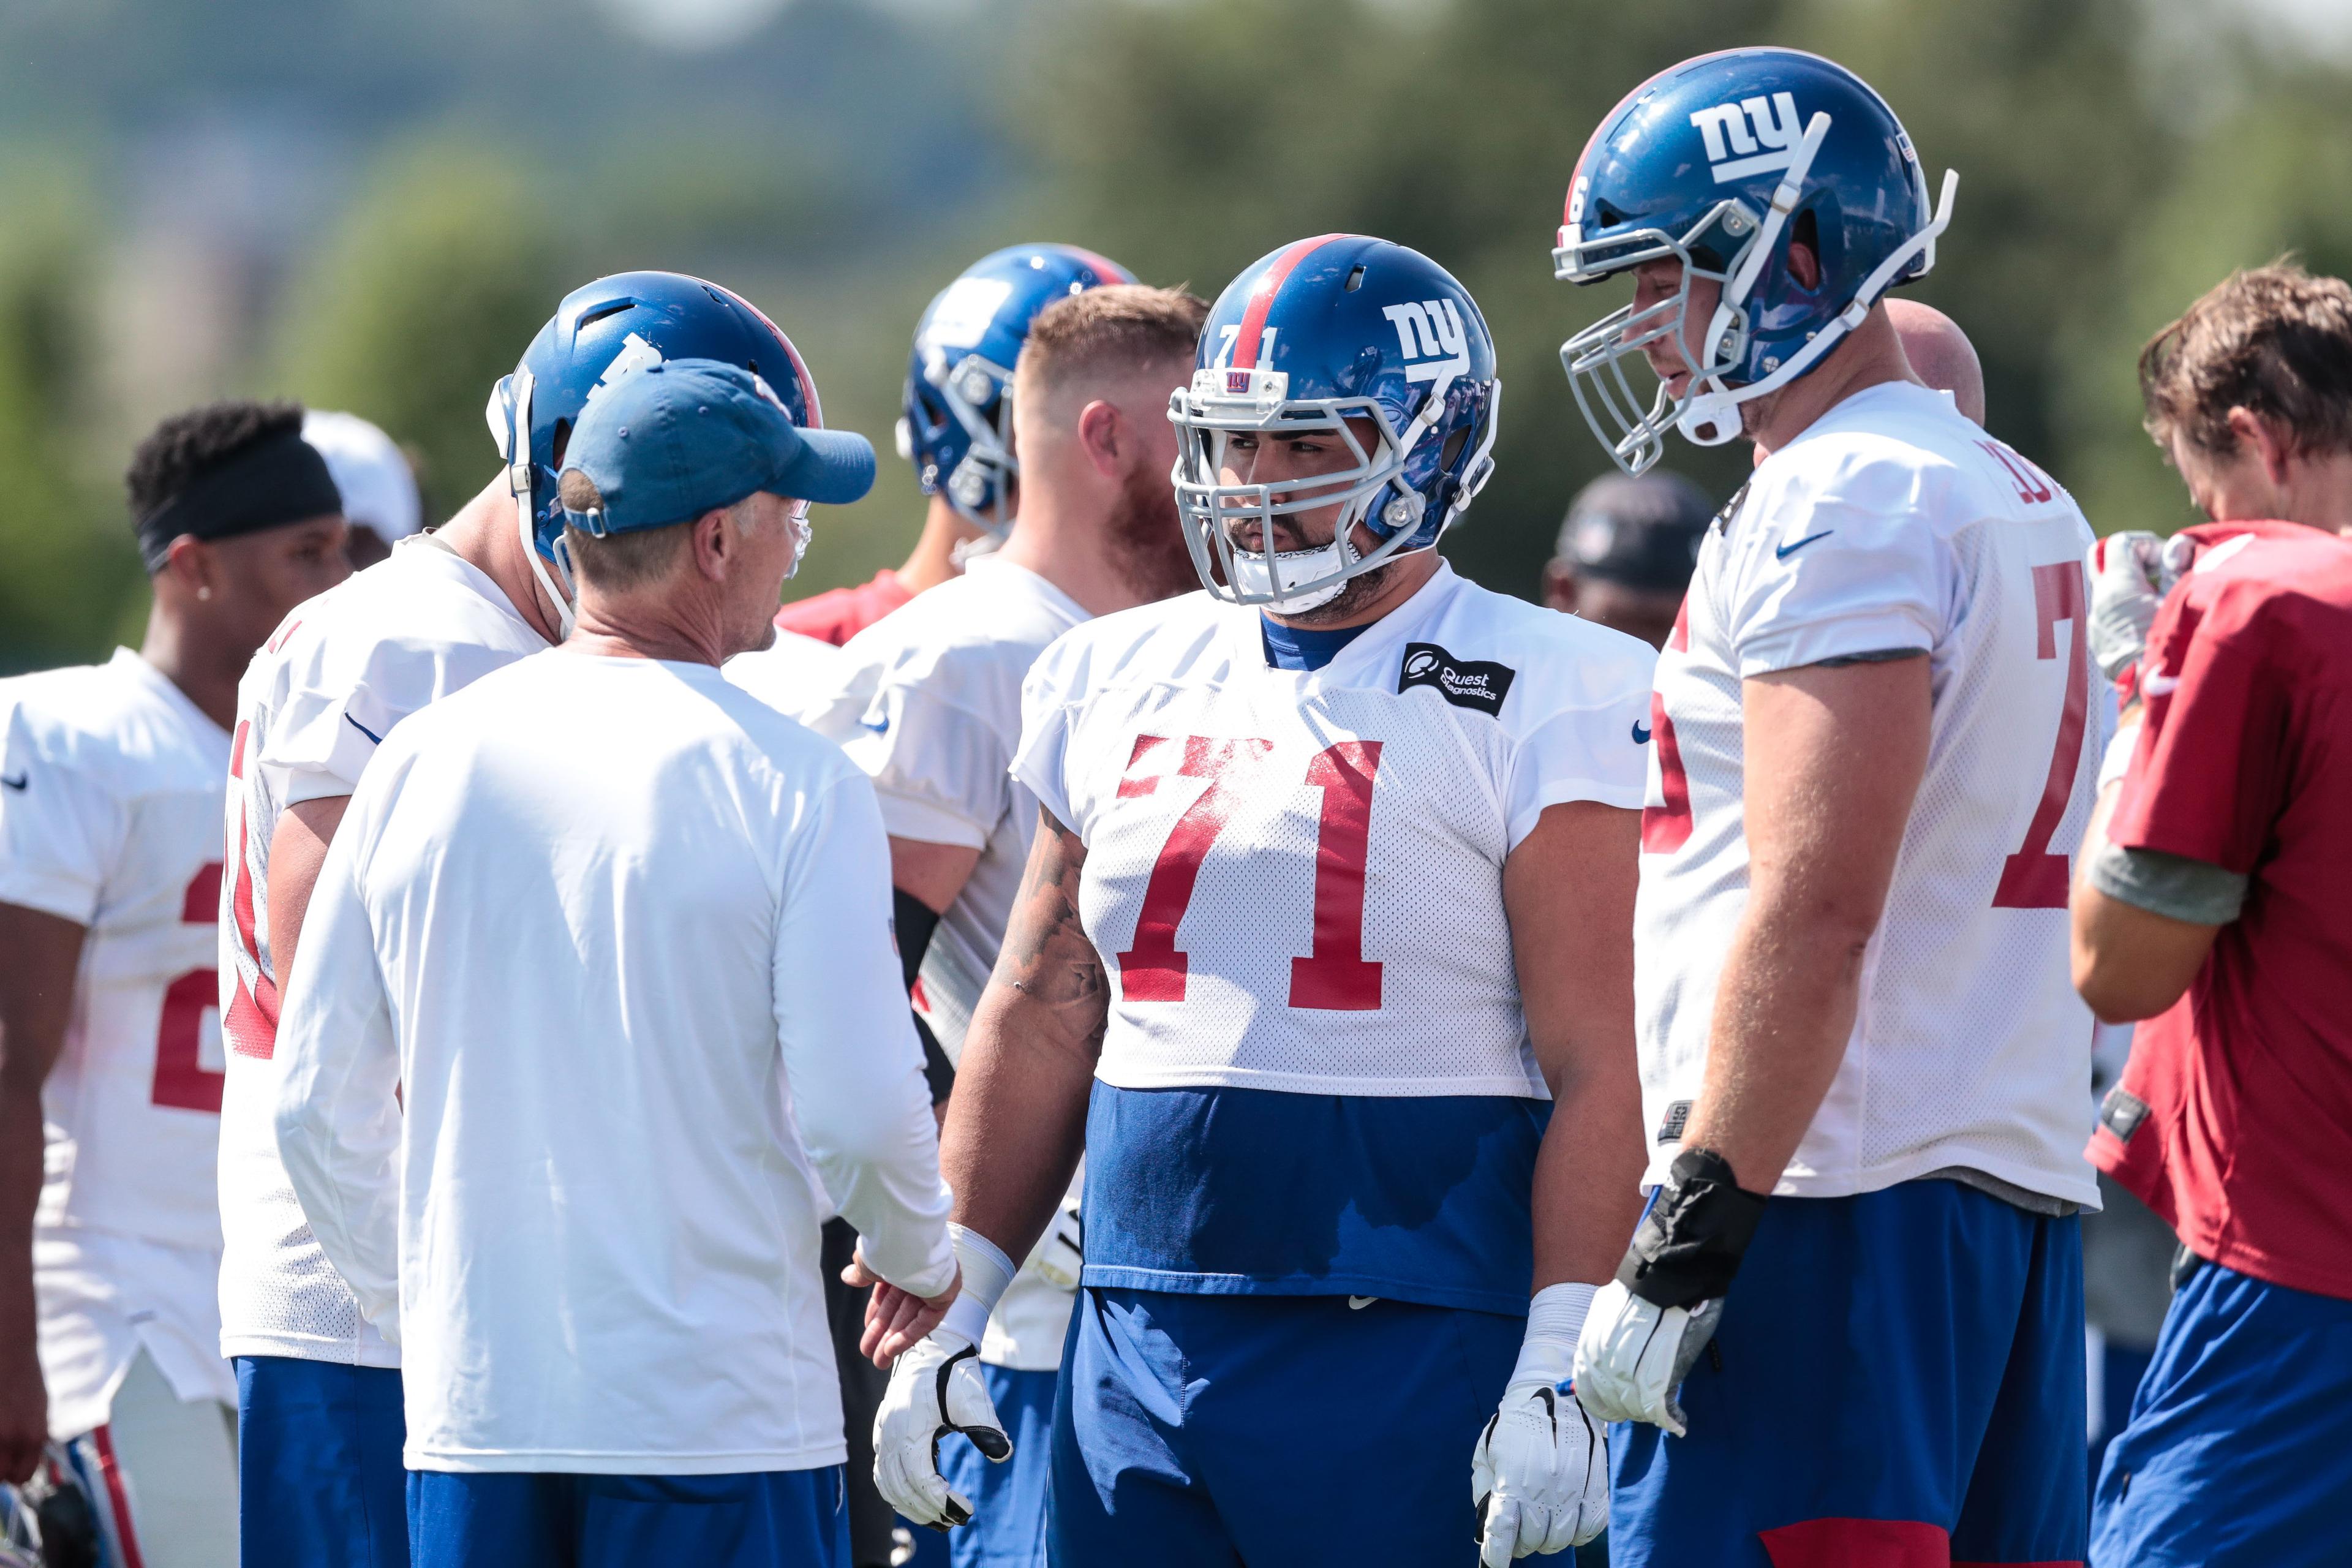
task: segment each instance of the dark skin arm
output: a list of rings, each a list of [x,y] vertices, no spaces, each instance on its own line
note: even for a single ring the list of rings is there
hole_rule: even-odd
[[[16,905],[0,903],[0,1482],[21,1483],[34,1474],[48,1434],[46,1390],[37,1352],[37,1317],[32,1272],[32,1230],[44,1172],[43,1086],[60,1052],[71,1014],[79,959],[88,930],[80,924]]]
[[[1014,1260],[1026,1257],[1057,1209],[1083,1152],[1088,1095],[1107,1026],[1110,994],[1106,967],[1079,924],[1077,899],[1086,850],[1077,835],[1041,808],[1039,830],[997,964],[968,1032],[942,1138],[940,1165],[955,1194],[955,1221],[986,1237]],[[929,1331],[912,1297],[877,1281],[860,1349],[886,1366]]]

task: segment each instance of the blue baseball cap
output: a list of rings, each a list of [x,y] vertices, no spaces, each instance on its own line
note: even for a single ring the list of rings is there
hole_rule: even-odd
[[[593,511],[564,510],[566,523],[593,537],[686,522],[759,491],[827,505],[853,502],[868,492],[877,472],[874,448],[860,434],[796,426],[781,400],[759,375],[717,360],[689,358],[648,363],[626,372],[592,395],[571,435],[562,462],[566,473],[576,468],[595,485],[603,504]]]

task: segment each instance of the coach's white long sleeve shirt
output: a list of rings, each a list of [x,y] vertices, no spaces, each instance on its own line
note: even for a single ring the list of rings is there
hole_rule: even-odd
[[[310,904],[275,1048],[288,1057],[277,1120],[281,1155],[320,1244],[373,1320],[403,1345],[409,1468],[687,1474],[803,1468],[845,1459],[836,1375],[821,1300],[818,1224],[835,1207],[858,1227],[870,1266],[913,1292],[935,1295],[954,1277],[932,1115],[890,935],[887,846],[870,784],[836,749],[701,666],[555,652],[520,661],[417,713],[386,737],[334,840]]]

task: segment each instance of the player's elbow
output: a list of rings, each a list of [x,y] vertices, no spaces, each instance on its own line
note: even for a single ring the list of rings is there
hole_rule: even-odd
[[[2155,1017],[2173,1006],[2186,992],[2207,957],[2218,928],[2179,921],[2140,909],[2083,881],[2074,890],[2071,913],[2071,972],[2074,988],[2099,1020],[2114,1025]]]
[[[2074,988],[2099,1021],[2107,1024],[2134,1023],[2158,1016],[2174,1005],[2187,988],[2187,978],[2157,974],[2147,964],[2137,964],[2077,942],[2073,956],[2072,973]]]

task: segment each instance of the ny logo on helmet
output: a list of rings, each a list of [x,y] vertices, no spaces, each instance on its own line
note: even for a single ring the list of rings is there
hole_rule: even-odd
[[[1790,166],[1801,125],[1791,93],[1781,91],[1766,98],[1761,95],[1692,112],[1688,120],[1701,133],[1715,181],[1721,184]]]
[[[1433,300],[1423,302],[1409,302],[1384,307],[1383,312],[1397,331],[1402,354],[1410,362],[1420,358],[1426,363],[1408,363],[1404,374],[1408,383],[1435,380],[1466,373],[1469,367],[1465,328],[1455,304],[1450,300]]]

